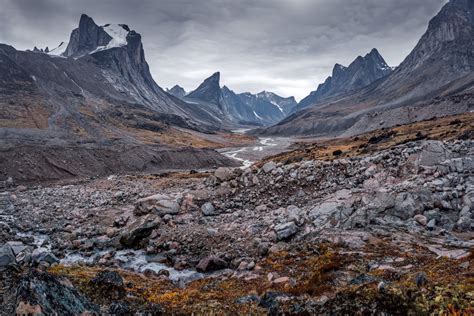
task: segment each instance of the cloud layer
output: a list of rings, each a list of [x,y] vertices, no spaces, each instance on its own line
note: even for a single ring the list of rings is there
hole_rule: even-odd
[[[206,77],[219,70],[223,83],[238,92],[269,90],[285,96],[293,95],[299,99],[305,96],[327,77],[335,63],[348,64],[359,55],[364,55],[376,46],[390,65],[398,65],[410,51],[424,32],[431,17],[435,15],[447,0],[211,0],[80,0],[0,0],[0,42],[9,44],[19,49],[50,46],[55,47],[62,41],[68,41],[71,30],[77,26],[81,12],[88,14],[100,25],[108,23],[124,23],[142,34],[146,56],[155,80],[163,87],[170,87],[177,83],[181,85],[188,91],[193,89]]]

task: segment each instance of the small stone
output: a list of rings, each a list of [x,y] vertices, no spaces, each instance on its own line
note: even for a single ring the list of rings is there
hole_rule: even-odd
[[[276,167],[276,163],[272,161],[271,161],[264,164],[263,169],[266,173],[268,173],[275,169]]]
[[[419,214],[414,216],[415,221],[419,223],[420,225],[425,226],[427,225],[427,220],[426,216]]]
[[[223,260],[217,256],[213,255],[211,255],[200,260],[200,261],[196,267],[196,270],[202,272],[209,272],[223,269],[227,267],[227,263]]]
[[[201,209],[204,216],[214,216],[219,214],[220,212],[217,210],[215,208],[212,204],[213,203],[208,202],[203,205],[202,205]]]
[[[422,287],[426,285],[428,281],[427,275],[423,272],[419,272],[415,277],[415,281],[417,286],[420,287]]]
[[[426,226],[428,230],[432,230],[431,231],[435,229],[436,225],[436,221],[435,219],[431,219],[427,224]]]
[[[386,285],[385,282],[382,281],[378,283],[377,288],[379,292],[384,292],[385,290]]]
[[[274,280],[273,281],[274,284],[278,284],[290,282],[288,281],[290,280],[289,277],[280,277]]]

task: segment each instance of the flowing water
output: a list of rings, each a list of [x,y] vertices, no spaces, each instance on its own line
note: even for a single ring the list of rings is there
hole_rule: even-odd
[[[256,143],[246,147],[242,147],[228,148],[221,151],[222,154],[228,157],[236,160],[242,163],[242,168],[246,168],[250,166],[257,161],[267,156],[274,155],[279,153],[285,151],[289,144],[291,143],[289,138],[285,138],[279,137],[275,138],[267,137],[263,137],[257,139]]]

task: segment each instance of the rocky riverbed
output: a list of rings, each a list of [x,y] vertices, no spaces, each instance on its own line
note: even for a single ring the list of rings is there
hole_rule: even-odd
[[[220,168],[210,173],[190,172],[143,176],[118,176],[43,187],[12,187],[0,194],[0,254],[2,314],[42,313],[77,314],[85,312],[120,314],[134,312],[165,313],[251,313],[262,314],[295,313],[351,313],[356,310],[369,313],[473,313],[474,181],[474,142],[470,140],[440,141],[421,140],[397,145],[376,153],[343,159],[305,160],[285,164],[269,161],[260,167]]]

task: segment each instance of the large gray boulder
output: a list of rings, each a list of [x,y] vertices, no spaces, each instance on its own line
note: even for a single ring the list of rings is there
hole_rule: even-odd
[[[158,194],[152,196],[146,197],[138,200],[135,206],[134,213],[135,215],[140,216],[152,212],[161,216],[168,215],[166,214],[174,215],[179,213],[180,209],[180,205],[177,200],[170,197],[166,195]]]
[[[406,220],[413,217],[414,216],[416,211],[419,210],[419,206],[414,199],[410,193],[405,192],[397,195],[395,198],[394,214],[393,215],[398,217],[404,220]]]
[[[200,260],[200,261],[196,267],[196,270],[200,272],[210,272],[227,268],[227,262],[215,255],[211,255],[209,256],[204,258]]]
[[[32,269],[29,273],[23,276],[16,291],[16,315],[99,315],[99,307],[93,304],[76,290],[68,279],[51,275],[52,274],[40,272]]]
[[[446,160],[453,157],[453,153],[448,149],[446,147],[441,141],[426,141],[423,145],[421,152],[419,153],[416,161],[418,165],[431,167],[440,164]]]
[[[154,219],[149,215],[138,219],[125,228],[120,238],[120,243],[125,246],[130,247],[134,247],[138,245],[141,241],[150,236],[154,229],[158,228],[160,222]]]
[[[234,179],[234,172],[232,168],[223,167],[219,167],[215,172],[214,175],[220,182],[223,182],[231,180],[233,177]]]

